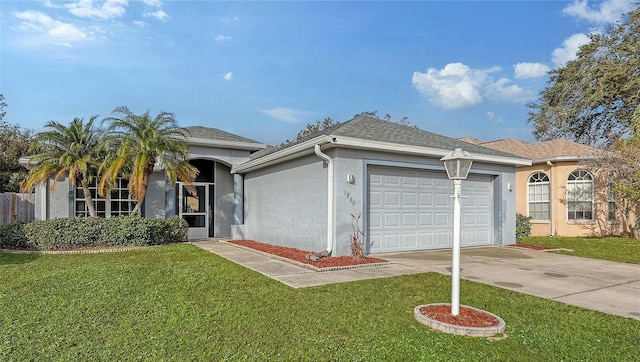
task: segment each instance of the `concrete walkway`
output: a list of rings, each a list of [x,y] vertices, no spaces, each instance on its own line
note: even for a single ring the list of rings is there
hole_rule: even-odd
[[[640,265],[621,263],[576,257],[510,247],[480,247],[463,249],[461,253],[461,278],[473,281],[607,313],[640,320]],[[422,251],[374,255],[393,263],[389,265],[364,267],[352,269],[319,272],[276,259],[223,242],[208,240],[193,244],[295,288],[299,288],[376,278],[422,273],[430,271],[450,275],[451,259],[451,250]]]

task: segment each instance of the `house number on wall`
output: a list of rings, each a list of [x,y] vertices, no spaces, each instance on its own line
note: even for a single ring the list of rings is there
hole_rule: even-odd
[[[344,194],[347,198],[349,203],[351,203],[354,207],[356,202],[347,190],[344,190]]]

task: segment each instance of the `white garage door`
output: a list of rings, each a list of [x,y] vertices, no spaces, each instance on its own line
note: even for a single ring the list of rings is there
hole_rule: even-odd
[[[371,253],[448,248],[452,248],[453,202],[453,185],[444,172],[386,167],[370,167],[368,172],[369,192],[368,209],[369,207],[368,232]],[[461,229],[461,246],[492,245],[493,213],[492,177],[483,175],[470,175],[462,184]]]

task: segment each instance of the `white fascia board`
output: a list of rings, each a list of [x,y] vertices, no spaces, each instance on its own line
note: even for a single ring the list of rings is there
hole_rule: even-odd
[[[186,137],[186,141],[191,145],[214,147],[233,149],[237,149],[255,151],[260,150],[266,148],[266,144],[234,141],[214,140],[204,138],[192,137]]]
[[[333,136],[333,143],[337,146],[342,146],[360,148],[399,153],[406,153],[427,156],[442,158],[453,150],[411,145],[405,145],[387,142],[373,141],[341,136]],[[531,160],[526,158],[497,156],[478,154],[467,151],[474,161],[478,161],[497,164],[504,164],[520,166],[527,166],[531,165]]]
[[[550,162],[565,162],[578,161],[592,159],[598,159],[599,155],[579,155],[574,156],[558,156],[536,159],[532,160],[532,164],[538,164]]]
[[[332,142],[332,138],[323,135],[281,150],[272,153],[256,159],[247,161],[238,165],[234,165],[232,168],[231,173],[242,173],[255,170],[264,167],[291,159],[300,157],[304,155],[314,153],[314,146],[317,144],[326,144]]]

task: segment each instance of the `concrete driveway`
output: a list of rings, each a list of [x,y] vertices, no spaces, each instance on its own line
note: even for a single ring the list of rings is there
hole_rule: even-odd
[[[640,265],[621,263],[554,254],[512,247],[478,247],[463,249],[461,253],[461,278],[590,309],[640,320]],[[445,250],[376,254],[375,256],[388,260],[392,264],[379,266],[370,266],[352,269],[319,272],[224,242],[213,240],[192,243],[198,246],[295,288],[301,288],[336,283],[420,273],[432,271],[450,276],[451,258],[451,249]]]
[[[620,316],[634,318],[640,320],[640,265],[614,262],[555,254],[512,247],[481,247],[462,249],[461,254],[461,278],[496,286],[544,298]],[[432,271],[450,275],[451,261],[451,250],[426,251],[375,255],[397,263],[424,271]]]

